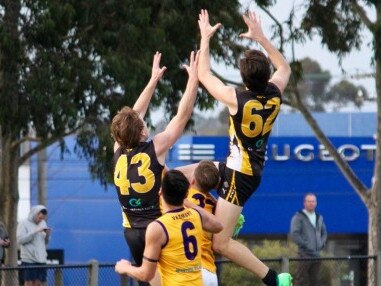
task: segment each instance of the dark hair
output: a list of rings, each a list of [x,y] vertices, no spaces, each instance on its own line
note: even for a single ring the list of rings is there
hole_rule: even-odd
[[[243,82],[247,88],[253,91],[263,91],[266,89],[271,73],[271,67],[270,62],[264,53],[258,50],[248,50],[244,52],[244,57],[240,61],[240,72]]]
[[[169,204],[175,206],[182,206],[184,200],[187,196],[189,187],[189,182],[185,176],[181,171],[177,170],[171,170],[166,172],[162,180],[162,186],[161,190],[164,201]]]
[[[194,172],[194,177],[198,186],[202,192],[208,192],[216,187],[219,181],[219,172],[217,168],[212,161],[202,160],[204,161],[200,161]]]
[[[142,130],[144,129],[144,123],[140,116],[138,112],[134,110],[129,107],[125,106],[115,115],[112,121],[111,128],[111,134],[113,138],[123,149],[127,149],[134,148],[138,145],[141,139]]]
[[[42,213],[43,215],[47,215],[47,209],[43,209],[39,212]]]

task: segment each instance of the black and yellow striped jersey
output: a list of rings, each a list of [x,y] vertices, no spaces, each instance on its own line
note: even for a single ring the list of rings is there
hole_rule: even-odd
[[[162,174],[164,167],[158,162],[155,151],[153,141],[142,142],[135,148],[127,150],[117,149],[113,156],[114,170],[114,181],[123,213],[123,227],[146,228],[148,224],[160,216],[161,212],[159,202],[159,191],[161,183]]]
[[[237,114],[230,116],[229,123],[229,135],[230,139],[229,148],[229,154],[227,160],[227,167],[242,173],[249,175],[261,175],[262,170],[264,165],[266,149],[268,138],[271,132],[273,124],[279,112],[281,103],[281,91],[273,84],[270,82],[264,92],[254,92],[250,90],[240,91],[236,91],[238,106]]]

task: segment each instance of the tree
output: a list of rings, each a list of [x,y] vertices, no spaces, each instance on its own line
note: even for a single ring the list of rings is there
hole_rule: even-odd
[[[366,206],[369,212],[369,256],[381,252],[381,140],[381,40],[380,36],[381,32],[381,20],[378,15],[381,15],[381,6],[375,1],[338,1],[331,0],[327,1],[312,1],[306,4],[306,11],[302,22],[301,27],[309,36],[316,32],[321,36],[322,43],[326,45],[330,51],[337,53],[340,58],[355,48],[360,48],[361,38],[361,30],[364,26],[373,34],[373,47],[374,53],[373,58],[376,72],[375,77],[376,81],[377,103],[378,117],[377,115],[378,125],[376,136],[376,147],[374,175],[374,179],[369,189],[350,168],[342,158],[330,144],[329,140],[326,143],[323,134],[319,134],[316,128],[314,129],[318,137],[330,150],[342,172]],[[365,9],[359,3],[364,3],[370,8],[374,9],[376,17],[375,21],[371,21]],[[308,122],[313,123],[309,119]]]
[[[303,101],[311,110],[316,111],[325,111],[324,104],[326,103],[326,99],[327,87],[330,81],[331,77],[330,73],[327,71],[323,71],[320,66],[319,63],[309,58],[305,58],[301,60],[301,67],[303,71],[303,77],[299,84],[298,83],[298,88],[303,95]]]
[[[342,80],[336,84],[328,91],[327,96],[328,100],[335,103],[335,108],[339,109],[341,107],[346,105],[347,103],[352,102],[357,108],[361,109],[362,104],[363,105],[365,100],[369,100],[368,94],[366,90],[363,86],[356,86],[346,80]]]
[[[67,150],[63,138],[70,134],[78,134],[76,153],[89,159],[89,166],[94,176],[106,184],[112,169],[110,162],[112,146],[109,130],[109,120],[122,105],[132,105],[150,76],[153,53],[158,50],[163,53],[162,64],[167,66],[168,70],[153,99],[152,106],[165,105],[169,115],[173,114],[187,79],[186,73],[178,68],[188,59],[191,50],[196,48],[199,41],[198,36],[197,15],[202,7],[218,11],[216,16],[226,24],[223,30],[212,44],[214,56],[217,60],[225,60],[227,52],[239,54],[242,50],[242,46],[233,44],[227,49],[223,42],[235,43],[243,23],[232,20],[240,17],[238,1],[181,1],[168,0],[160,1],[136,0],[113,1],[61,0],[48,1],[42,0],[0,0],[0,149],[0,214],[9,229],[12,246],[7,257],[7,265],[16,265],[16,234],[18,194],[18,168],[36,153],[56,142],[60,142],[63,157]],[[198,107],[204,109],[214,104],[205,93],[199,93]],[[20,145],[33,142],[27,151],[21,152]]]

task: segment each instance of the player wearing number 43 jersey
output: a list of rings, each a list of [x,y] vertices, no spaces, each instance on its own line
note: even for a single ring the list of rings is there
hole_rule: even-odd
[[[113,161],[114,165],[114,181],[121,206],[123,217],[124,235],[136,264],[141,266],[145,242],[145,234],[147,225],[161,215],[159,204],[159,192],[166,154],[170,148],[182,134],[186,124],[192,113],[197,93],[198,83],[197,71],[198,53],[191,52],[189,65],[183,65],[188,73],[188,84],[179,104],[177,114],[171,120],[163,132],[156,134],[153,139],[148,141],[149,133],[143,119],[157,84],[162,77],[166,68],[160,68],[161,54],[157,52],[154,56],[151,79],[132,108],[124,107],[114,116],[111,126],[112,137],[115,141]],[[150,284],[140,281],[139,286],[146,286]],[[150,285],[158,285],[158,280],[156,279]]]
[[[185,208],[183,205],[184,200],[187,196],[189,185],[188,179],[179,170],[170,170],[164,176],[162,182],[162,187],[159,193],[163,200],[163,208],[165,212],[161,217],[148,225],[146,233],[146,242],[143,259],[143,263],[140,267],[132,266],[129,261],[123,259],[116,263],[115,271],[143,281],[147,281],[151,280],[155,273],[158,264],[161,277],[161,285],[166,286],[203,286],[201,267],[201,238],[204,230],[214,233],[218,232],[222,230],[222,224],[212,215],[197,206],[197,210],[192,208]]]

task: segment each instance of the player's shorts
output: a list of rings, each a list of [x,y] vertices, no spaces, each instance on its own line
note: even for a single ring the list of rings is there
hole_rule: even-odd
[[[146,229],[144,228],[124,228],[124,236],[127,243],[129,247],[132,257],[133,258],[136,265],[137,266],[141,266],[142,262],[145,245],[145,237]],[[139,286],[147,286],[151,285],[148,282],[138,281]]]
[[[251,196],[255,192],[259,185],[261,180],[261,176],[253,176],[247,175],[231,169],[227,167],[225,163],[219,163],[219,170],[221,179],[220,184],[218,190],[218,195],[222,198],[231,203],[243,207],[246,202]]]
[[[202,268],[202,274],[203,282],[203,286],[218,286],[218,281],[217,274],[209,271],[204,268]]]

